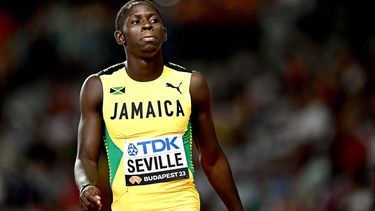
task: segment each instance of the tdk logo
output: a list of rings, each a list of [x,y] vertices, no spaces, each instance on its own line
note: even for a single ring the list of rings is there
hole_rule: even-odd
[[[138,150],[134,144],[131,143],[128,145],[128,149],[127,149],[129,156],[136,156],[138,152]]]
[[[139,142],[136,145],[142,147],[144,154],[161,152],[164,151],[168,151],[172,149],[181,149],[176,145],[175,141],[177,140],[177,136],[176,136],[172,138],[165,137],[167,138],[159,139],[157,139]]]

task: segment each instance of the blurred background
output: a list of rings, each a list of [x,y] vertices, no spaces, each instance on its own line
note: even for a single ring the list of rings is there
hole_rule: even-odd
[[[166,60],[203,72],[211,86],[217,134],[230,162],[239,191],[246,210],[259,211],[374,211],[375,177],[375,91],[374,82],[375,48],[374,6],[367,1],[335,0],[155,0],[163,15],[168,32],[168,40],[163,48]],[[125,59],[122,47],[118,46],[113,37],[115,14],[126,1],[112,0],[105,1],[81,0],[10,0],[0,2],[0,210],[79,210],[78,192],[74,184],[73,168],[76,150],[76,136],[79,117],[79,93],[83,80],[89,75]],[[226,210],[208,183],[196,159],[196,182],[202,198],[202,210]],[[106,158],[103,153],[100,160],[100,184],[105,211],[109,209],[111,198],[108,184]]]

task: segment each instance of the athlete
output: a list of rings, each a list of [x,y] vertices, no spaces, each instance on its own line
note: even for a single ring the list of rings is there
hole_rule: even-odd
[[[108,156],[110,184],[113,196],[111,207],[113,211],[140,210],[200,210],[200,200],[194,181],[194,167],[192,159],[192,151],[193,141],[198,150],[202,169],[228,210],[243,210],[237,189],[235,185],[227,158],[218,142],[211,113],[211,99],[208,85],[203,75],[197,71],[191,71],[175,64],[164,62],[162,52],[162,46],[168,37],[159,10],[152,2],[145,0],[134,0],[125,4],[119,11],[116,18],[116,28],[114,35],[118,44],[124,47],[127,61],[112,66],[88,77],[82,85],[80,97],[81,116],[79,125],[77,154],[74,171],[76,183],[80,192],[80,202],[83,210],[100,210],[102,207],[99,188],[96,188],[98,159],[100,148],[104,142]]]

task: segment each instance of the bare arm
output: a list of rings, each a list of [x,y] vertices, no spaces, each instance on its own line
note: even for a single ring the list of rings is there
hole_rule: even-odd
[[[226,206],[228,210],[239,211],[243,210],[237,189],[234,182],[230,166],[228,161],[218,141],[215,130],[211,112],[211,100],[210,91],[206,81],[203,76],[203,75],[198,72],[193,72],[190,90],[192,98],[193,111],[192,115],[193,133],[193,137],[196,145],[199,152],[202,168],[211,184]]]
[[[78,131],[78,140],[77,153],[74,170],[76,183],[80,191],[80,197],[81,207],[85,210],[101,210],[100,194],[99,189],[95,187],[97,175],[97,165],[103,134],[103,122],[101,113],[102,97],[102,87],[101,82],[98,76],[92,75],[83,84],[80,95],[80,102],[81,114]]]

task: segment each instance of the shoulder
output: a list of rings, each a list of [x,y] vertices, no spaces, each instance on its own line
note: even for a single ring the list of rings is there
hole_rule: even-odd
[[[192,72],[191,84],[192,88],[197,88],[195,89],[204,88],[206,86],[208,86],[207,81],[205,77],[201,72],[195,70],[193,71]]]
[[[92,92],[101,94],[102,90],[102,81],[101,77],[111,75],[121,69],[125,67],[125,63],[123,62],[121,62],[113,65],[101,70],[98,72],[87,77],[83,83],[81,91],[81,95],[83,93]]]
[[[89,76],[85,79],[82,85],[82,91],[86,91],[95,90],[99,88],[101,88],[102,84],[101,83],[100,77],[98,73],[97,73]]]
[[[190,86],[190,92],[192,99],[193,106],[197,106],[200,107],[203,105],[207,105],[207,104],[210,100],[211,96],[210,95],[210,91],[209,86],[206,79],[202,73],[194,70],[192,73],[191,81]]]
[[[192,73],[191,82],[191,92],[193,93],[209,92],[209,86],[207,81],[203,73],[202,73],[198,71],[194,70]],[[201,93],[203,94],[205,93]]]
[[[80,97],[81,106],[85,107],[89,105],[91,105],[99,108],[99,105],[101,105],[103,97],[102,84],[100,78],[98,74],[93,74],[89,76],[88,76],[84,82],[81,88]]]
[[[102,70],[97,73],[98,76],[109,75],[113,74],[113,73],[118,71],[119,70],[123,68],[125,68],[125,62],[120,62],[122,63],[118,63],[108,67]]]

